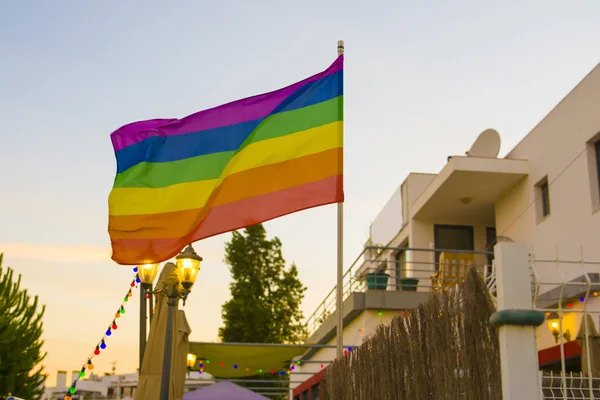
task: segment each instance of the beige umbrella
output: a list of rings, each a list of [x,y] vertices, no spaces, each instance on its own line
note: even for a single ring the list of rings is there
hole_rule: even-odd
[[[585,318],[582,318],[581,326],[576,339],[582,350],[581,365],[582,372],[586,375],[598,376],[600,373],[600,337],[593,321],[591,315],[587,314]],[[589,343],[586,343],[585,337],[586,319],[587,321],[587,330],[589,341]],[[588,346],[589,348],[591,372],[588,368]]]
[[[174,337],[175,345],[175,351],[173,359],[172,380],[174,383],[174,395],[173,399],[180,400],[183,398],[185,383],[187,372],[187,356],[190,350],[189,336],[191,333],[191,329],[186,318],[184,311],[180,310],[177,312],[175,324],[177,328],[177,333]]]
[[[163,294],[157,294],[157,301],[151,324],[135,396],[136,400],[160,400],[160,395],[162,367],[166,332],[167,312],[168,312],[167,297]],[[178,311],[176,304],[173,332],[171,371],[171,378],[169,396],[169,400],[181,400],[183,396],[186,366],[186,357],[189,347],[188,337],[191,332],[183,311]],[[164,287],[165,283],[170,284],[177,281],[177,276],[175,272],[176,264],[166,263],[161,273],[156,287],[158,291]]]

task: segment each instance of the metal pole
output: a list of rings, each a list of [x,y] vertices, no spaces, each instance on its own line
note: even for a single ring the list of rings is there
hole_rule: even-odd
[[[148,299],[149,317],[149,321],[151,325],[154,309],[154,296],[152,292],[153,288],[152,289],[152,284],[149,284],[148,289],[148,293],[149,297]]]
[[[139,373],[141,374],[144,353],[145,351],[147,336],[147,321],[146,308],[147,310],[146,293],[147,285],[142,283],[140,293],[140,312],[139,345]]]
[[[337,273],[336,298],[337,318],[336,331],[337,335],[336,348],[336,353],[338,358],[343,355],[343,310],[342,312],[343,304],[343,203],[339,202],[337,205]],[[344,55],[344,42],[340,40],[338,41],[337,50],[338,56]]]
[[[160,400],[169,400],[169,393],[171,373],[172,342],[173,338],[174,309],[177,302],[178,301],[176,292],[173,297],[169,296],[166,329],[165,341],[163,358],[162,375],[161,381]],[[166,293],[167,297],[170,294]]]

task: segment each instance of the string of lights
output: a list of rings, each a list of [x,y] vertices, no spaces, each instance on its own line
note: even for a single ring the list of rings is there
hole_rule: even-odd
[[[140,282],[141,282],[138,273],[138,268],[134,266],[133,271],[135,273],[134,278],[131,282],[127,293],[124,297],[122,302],[118,308],[111,322],[105,332],[97,343],[92,353],[88,356],[87,360],[83,365],[77,377],[75,377],[64,399],[65,400],[70,400],[76,392],[76,386],[78,381],[86,376],[86,371],[92,371],[94,368],[93,360],[95,356],[99,356],[107,347],[106,341],[118,327],[116,322],[125,312],[125,303],[127,303],[132,295],[132,289],[137,288]]]
[[[285,369],[280,371],[259,369],[257,371],[258,374],[267,374],[276,375],[277,373],[282,376],[287,374],[288,375],[294,372],[297,367],[302,365],[302,361],[298,360]],[[208,359],[204,360],[200,360],[198,373],[202,374],[204,371],[205,364],[209,364],[212,362]],[[238,364],[234,364],[228,365],[224,362],[220,362],[219,365],[220,368],[224,368],[231,367],[236,370],[239,369],[243,369]],[[348,347],[350,348],[345,349],[343,354],[346,355],[352,351],[352,347]],[[320,364],[320,368],[324,368],[326,364]],[[250,371],[250,368],[245,368],[246,373]]]

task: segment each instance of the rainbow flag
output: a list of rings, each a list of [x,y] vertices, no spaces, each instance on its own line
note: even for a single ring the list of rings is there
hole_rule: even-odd
[[[158,119],[136,122],[123,126],[111,134],[117,162],[117,174],[109,199],[109,231],[113,252],[112,259],[120,264],[127,265],[162,262],[176,255],[189,243],[215,235],[249,226],[305,209],[343,201],[343,54],[327,70],[280,90],[240,100],[199,112],[181,119]]]

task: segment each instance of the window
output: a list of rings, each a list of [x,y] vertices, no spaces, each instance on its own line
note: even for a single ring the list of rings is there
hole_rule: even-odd
[[[395,261],[394,266],[394,274],[395,286],[396,290],[401,290],[401,280],[406,277],[407,273],[408,266],[407,261],[407,254],[406,250],[400,250],[394,254]],[[399,247],[407,249],[409,245],[408,241],[404,241]]]
[[[434,225],[434,234],[435,248],[441,250],[453,250],[474,251],[474,234],[472,226],[442,225]],[[439,259],[441,252],[436,251],[435,256],[435,271],[439,271]]]
[[[301,397],[302,400],[309,400],[309,392],[307,388],[306,390],[302,392]]]
[[[550,214],[550,202],[549,185],[547,177],[544,177],[536,186],[537,218],[538,222],[539,222]]]
[[[597,177],[598,186],[600,189],[600,140],[598,140],[594,145],[595,150],[596,162],[596,168],[597,174],[596,179]],[[600,196],[600,192],[599,190],[599,194]]]
[[[494,252],[494,247],[496,243],[496,228],[486,227],[486,251]],[[487,260],[488,268],[487,273],[489,276],[492,272],[492,263],[494,259],[494,254],[487,254]]]
[[[311,393],[310,400],[319,400],[319,382],[311,387]]]
[[[586,147],[587,169],[588,167],[588,178],[590,191],[589,192],[592,209],[591,208],[592,213],[600,212],[600,132],[595,135],[587,142]]]

